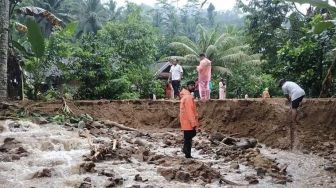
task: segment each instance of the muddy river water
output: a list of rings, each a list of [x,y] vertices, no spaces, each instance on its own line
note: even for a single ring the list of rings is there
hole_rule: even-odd
[[[257,172],[255,168],[245,162],[238,161],[236,166],[226,157],[217,157],[213,154],[208,154],[198,149],[193,149],[194,160],[210,165],[212,169],[216,169],[224,179],[240,184],[232,185],[221,183],[218,179],[210,182],[205,182],[200,180],[180,181],[176,179],[169,180],[159,173],[157,164],[144,161],[132,156],[129,160],[104,160],[95,163],[94,172],[84,171],[81,166],[84,162],[85,156],[90,154],[91,148],[87,138],[81,137],[79,133],[80,129],[66,127],[62,125],[52,124],[37,125],[29,121],[18,121],[7,120],[0,122],[1,129],[0,138],[0,145],[4,145],[0,149],[0,187],[49,187],[85,187],[84,183],[86,178],[88,187],[107,187],[110,182],[109,177],[98,172],[112,170],[114,174],[122,179],[122,183],[113,186],[118,187],[234,187],[238,186],[261,187],[336,187],[336,179],[334,174],[325,170],[323,165],[327,162],[322,158],[308,153],[304,154],[299,151],[292,152],[268,148],[262,145],[260,147],[260,155],[274,161],[279,166],[286,166],[286,177],[290,178],[290,181],[280,183],[275,181],[268,175],[261,177],[257,176],[258,182],[253,184],[245,177],[256,176]],[[149,137],[142,138],[150,152],[155,154],[173,158],[183,158],[179,144],[168,144],[162,139],[166,133],[160,130],[152,131]],[[111,130],[120,134],[123,139],[133,141],[138,138],[121,130]],[[95,136],[94,139],[96,143],[111,141],[108,136]],[[194,142],[207,142],[206,137],[195,136]],[[176,137],[183,137],[178,130],[171,130],[170,134]],[[172,163],[169,167],[173,167],[177,163]],[[140,180],[134,177],[137,176],[141,176]],[[7,148],[5,142],[10,144]]]

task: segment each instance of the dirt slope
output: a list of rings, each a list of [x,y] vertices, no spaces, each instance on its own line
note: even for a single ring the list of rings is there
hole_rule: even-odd
[[[271,99],[267,100],[253,99],[247,100],[223,100],[225,101],[213,100],[205,103],[199,102],[197,105],[202,129],[213,132],[221,132],[225,134],[230,134],[242,137],[254,137],[266,145],[284,149],[288,148],[289,144],[289,135],[290,111],[289,107],[285,105],[285,99]],[[179,101],[158,101],[138,100],[136,101],[80,101],[68,102],[69,107],[77,114],[81,114],[86,113],[98,119],[107,119],[121,123],[131,127],[150,130],[154,128],[178,128],[179,124],[178,120],[179,106]],[[300,110],[299,117],[300,124],[299,131],[300,150],[312,151],[324,156],[329,156],[335,154],[336,124],[336,99],[305,99]],[[55,113],[62,107],[61,101],[49,103],[30,103],[25,105],[30,112],[37,111],[47,113]]]

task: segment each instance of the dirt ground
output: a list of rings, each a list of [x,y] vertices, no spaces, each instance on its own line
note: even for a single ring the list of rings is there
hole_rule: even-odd
[[[25,175],[20,181],[33,186],[40,185],[40,177],[50,185],[57,183],[70,183],[72,187],[82,187],[101,186],[97,180],[102,178],[105,187],[112,187],[138,184],[145,187],[151,187],[156,181],[160,182],[165,181],[158,187],[168,187],[175,182],[180,182],[182,187],[187,186],[189,182],[201,187],[207,185],[215,187],[222,185],[231,185],[235,186],[252,184],[256,184],[260,187],[266,187],[287,184],[294,186],[334,186],[336,169],[336,99],[307,99],[303,102],[299,115],[299,124],[297,136],[299,153],[285,151],[280,149],[288,150],[291,142],[289,137],[290,109],[285,103],[285,99],[271,99],[267,100],[253,99],[246,100],[212,100],[205,103],[197,101],[201,131],[194,140],[194,154],[197,160],[186,160],[180,152],[183,139],[179,130],[179,123],[178,119],[179,107],[179,101],[151,101],[147,100],[125,101],[67,101],[68,106],[75,115],[79,116],[85,114],[92,116],[95,120],[57,125],[53,124],[42,118],[36,118],[39,125],[17,121],[10,122],[6,120],[0,128],[0,139],[3,143],[0,147],[0,160],[5,162],[0,168],[4,170],[0,177],[0,181],[9,186],[13,185],[10,180],[17,177],[11,177],[5,170],[15,169],[19,172],[22,167],[14,168],[19,164],[26,166],[29,172],[36,171]],[[62,100],[53,102],[27,102],[10,105],[0,104],[0,119],[15,119],[15,114],[24,113],[30,115],[38,114],[44,116],[56,115],[62,110],[63,104]],[[30,165],[35,161],[34,156],[42,156],[49,156],[35,160],[49,161],[45,164],[53,164],[51,169],[48,165],[43,165],[38,168]],[[70,159],[75,160],[73,164],[78,170],[63,170],[68,168]],[[134,129],[125,130],[109,122],[115,122]],[[54,156],[59,156],[58,152],[65,157],[65,166]],[[68,180],[64,181],[65,171],[69,174]],[[83,155],[78,162],[78,155]],[[270,149],[262,144],[276,149]],[[51,134],[47,138],[44,134]],[[62,170],[62,175],[57,173]]]
[[[254,137],[260,142],[272,147],[283,149],[288,149],[290,143],[289,139],[290,109],[285,103],[285,99],[271,99],[267,100],[255,99],[247,100],[212,100],[205,103],[201,102],[197,102],[201,129],[211,132],[218,132],[239,137]],[[128,101],[103,101],[78,101],[68,102],[69,106],[74,113],[78,115],[86,113],[99,120],[109,120],[117,122],[133,128],[150,130],[154,129],[175,128],[179,127],[178,115],[179,111],[179,101],[150,101],[146,100]],[[298,133],[299,149],[303,151],[312,152],[324,156],[335,155],[334,151],[336,135],[336,99],[305,99],[303,102],[299,111],[299,120]],[[57,113],[62,106],[62,101],[57,102],[41,103],[28,103],[24,105],[29,112],[52,113]]]

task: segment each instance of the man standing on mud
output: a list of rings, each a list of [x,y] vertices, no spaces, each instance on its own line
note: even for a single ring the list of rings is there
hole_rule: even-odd
[[[180,105],[180,120],[181,128],[184,134],[184,139],[183,154],[184,152],[186,158],[192,158],[191,154],[192,140],[195,135],[196,137],[196,130],[199,125],[198,120],[198,116],[195,103],[192,95],[191,94],[195,89],[195,83],[194,81],[190,81],[188,82],[187,83],[186,88],[182,90],[180,94],[181,98]]]
[[[174,92],[174,97],[175,99],[179,97],[180,82],[183,76],[183,71],[182,66],[178,64],[178,60],[176,59],[175,58],[172,62],[171,69],[170,67],[170,72],[168,80],[169,81],[171,80],[172,85]]]
[[[305,96],[305,92],[299,85],[295,83],[290,81],[286,81],[285,79],[281,79],[279,82],[279,87],[282,87],[283,92],[286,97],[291,104],[292,116],[292,121],[297,124],[298,124],[297,117],[297,109],[302,101],[303,97]]]
[[[200,59],[200,63],[197,67],[198,76],[199,86],[200,97],[202,101],[206,101],[210,99],[210,90],[209,85],[211,78],[211,61],[208,59],[206,57],[204,53],[203,53],[199,55]]]

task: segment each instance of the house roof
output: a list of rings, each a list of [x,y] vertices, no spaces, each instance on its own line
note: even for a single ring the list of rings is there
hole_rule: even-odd
[[[156,73],[153,75],[157,78],[162,78],[167,77],[168,79],[167,74],[169,77],[169,74],[168,74],[170,69],[171,63],[167,61],[168,62],[160,62],[156,63],[153,65],[152,66],[152,70]]]

